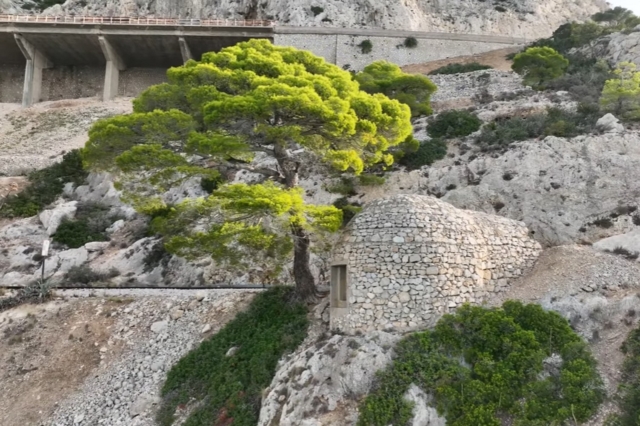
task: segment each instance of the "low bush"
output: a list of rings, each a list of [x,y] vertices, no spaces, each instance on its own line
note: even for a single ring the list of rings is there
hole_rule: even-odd
[[[106,228],[110,226],[118,217],[110,214],[108,207],[90,203],[78,204],[78,208],[74,219],[69,219],[65,218],[60,224],[55,234],[53,234],[52,239],[71,248],[78,248],[89,242],[96,241],[108,241],[109,239],[105,232]]]
[[[157,415],[157,422],[162,426],[173,424],[175,410],[178,406],[196,401],[203,402],[195,405],[185,425],[215,425],[253,426],[257,424],[263,390],[271,383],[279,359],[288,352],[294,351],[306,336],[308,327],[307,310],[304,305],[291,302],[293,293],[291,288],[274,288],[257,295],[246,312],[241,312],[215,335],[190,352],[172,367],[162,388],[163,401]],[[238,351],[231,356],[225,355],[234,346]]]
[[[492,67],[487,65],[483,65],[476,62],[461,64],[457,63],[453,64],[449,64],[429,72],[429,75],[446,74],[452,74],[467,73],[482,70],[492,69]]]
[[[371,41],[367,39],[367,40],[362,41],[361,43],[357,45],[361,50],[361,51],[363,54],[367,54],[371,52],[373,47],[373,45]]]
[[[379,186],[384,184],[386,180],[383,176],[378,176],[374,174],[364,173],[358,176],[358,182],[360,186]]]
[[[626,259],[634,261],[637,260],[640,255],[640,253],[638,252],[633,252],[629,250],[622,247],[616,247],[612,250],[606,250],[607,252],[621,256],[626,258]]]
[[[498,426],[502,424],[530,425],[575,424],[588,420],[597,410],[604,397],[602,382],[598,374],[595,361],[586,345],[561,316],[553,312],[546,312],[538,305],[524,305],[519,302],[509,301],[500,308],[490,309],[465,305],[453,315],[445,315],[437,324],[434,330],[412,334],[400,341],[396,347],[396,358],[388,368],[379,372],[372,392],[360,406],[359,426],[405,425],[412,416],[412,405],[402,398],[412,383],[433,397],[436,408],[449,424],[460,426]],[[546,369],[544,360],[552,356],[562,361],[556,371]]]
[[[412,153],[406,153],[399,159],[399,163],[411,170],[420,168],[424,166],[431,165],[432,163],[445,157],[447,153],[447,143],[441,139],[435,138],[430,140],[421,142],[417,150]]]
[[[581,104],[576,112],[567,111],[559,108],[549,108],[547,112],[534,114],[524,117],[507,117],[499,118],[484,126],[476,141],[484,150],[498,149],[507,147],[514,142],[546,136],[570,137],[593,132],[598,118],[597,110],[586,104]]]
[[[28,217],[36,215],[60,196],[66,183],[71,182],[77,185],[84,183],[87,173],[82,166],[82,160],[78,150],[73,150],[63,156],[62,161],[40,170],[30,173],[28,177],[29,185],[20,193],[7,197],[0,207],[0,217]]]
[[[0,299],[0,313],[7,310],[26,303],[42,303],[50,299],[52,295],[50,285],[45,281],[38,280],[31,282],[26,286],[17,291],[16,295]]]
[[[418,43],[417,39],[413,37],[407,37],[404,41],[403,43],[404,47],[409,48],[413,48],[417,47]]]
[[[322,7],[317,6],[313,6],[312,5],[311,10],[315,17],[325,11],[324,10]]]
[[[464,137],[480,129],[482,122],[475,114],[464,110],[449,110],[439,114],[434,118],[429,119],[429,123],[427,129],[428,134],[432,137],[439,138],[443,138]]]
[[[79,266],[75,266],[70,268],[65,277],[65,285],[69,285],[71,286],[80,284],[83,285],[99,282],[106,281],[112,278],[116,277],[120,274],[118,270],[114,268],[105,273],[95,271],[86,265],[81,265]]]
[[[337,181],[333,181],[335,182],[325,184],[324,189],[328,192],[345,196],[352,196],[357,194],[356,187],[356,183],[354,178],[350,177],[342,177]]]

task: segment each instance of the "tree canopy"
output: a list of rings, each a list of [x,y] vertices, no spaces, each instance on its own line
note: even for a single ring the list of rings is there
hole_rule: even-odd
[[[364,68],[364,70],[356,74],[355,79],[360,85],[361,89],[368,93],[374,94],[381,93],[393,99],[396,99],[410,107],[413,116],[426,115],[431,114],[430,98],[431,94],[435,92],[437,88],[427,77],[417,74],[409,74],[405,73],[396,65],[387,61],[376,61]]]
[[[605,82],[600,102],[604,110],[612,112],[620,118],[627,120],[640,120],[640,73],[634,63],[628,62],[621,62],[613,73],[616,77]]]
[[[569,65],[569,61],[551,47],[532,47],[516,55],[513,62],[512,69],[519,74],[523,75],[525,84],[531,85],[536,88],[541,88],[544,83],[559,77],[563,75]]]
[[[298,185],[299,174],[310,154],[337,171],[359,174],[367,167],[377,164],[390,165],[394,157],[388,150],[404,141],[412,132],[409,107],[380,93],[370,94],[363,91],[349,73],[306,51],[272,45],[269,41],[255,39],[203,55],[201,61],[190,60],[185,65],[167,70],[168,82],[149,88],[134,100],[134,113],[101,120],[93,126],[82,155],[89,168],[116,172],[128,198],[139,211],[155,216],[154,229],[167,236],[166,247],[171,251],[186,256],[212,255],[216,260],[256,266],[250,259],[252,254],[270,257],[268,264],[273,266],[294,252],[294,277],[300,293],[307,297],[315,288],[309,265],[310,234],[321,231],[335,231],[341,222],[340,211],[332,206],[306,205]],[[206,179],[215,189],[208,198],[188,199],[176,206],[167,206],[162,197],[163,192],[192,178]],[[224,184],[226,177],[243,168],[263,177],[261,184]],[[252,162],[259,155],[274,159],[264,167]]]

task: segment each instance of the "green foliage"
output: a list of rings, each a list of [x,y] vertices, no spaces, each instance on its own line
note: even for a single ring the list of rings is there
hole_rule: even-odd
[[[421,168],[422,166],[431,165],[432,163],[445,157],[447,152],[447,145],[445,141],[437,138],[435,138],[421,142],[418,148],[415,152],[408,152],[403,155],[400,160],[400,163],[411,170]]]
[[[376,94],[380,93],[397,100],[409,106],[413,116],[426,115],[431,114],[430,99],[431,94],[435,92],[437,88],[427,77],[421,75],[404,73],[398,66],[386,61],[376,61],[364,68],[364,70],[356,74],[355,79],[359,84],[361,89],[366,92],[372,94]]]
[[[89,242],[96,241],[108,241],[109,239],[104,231],[118,218],[109,214],[109,208],[96,204],[79,204],[78,208],[74,219],[64,218],[55,232],[52,237],[53,241],[63,244],[71,248],[78,248]]]
[[[341,177],[336,181],[331,182],[324,185],[324,189],[328,192],[335,194],[339,194],[345,196],[352,196],[357,194],[356,183],[354,179],[350,177]]]
[[[361,204],[355,203],[350,203],[347,197],[341,197],[334,202],[333,205],[334,206],[342,211],[342,219],[343,217],[342,227],[346,226],[353,217],[362,210]]]
[[[614,72],[615,78],[605,82],[600,101],[602,107],[605,111],[609,111],[621,119],[631,121],[636,120],[640,120],[640,71],[637,71],[636,65],[630,62],[622,62]]]
[[[185,422],[185,426],[229,424],[236,426],[253,426],[257,424],[262,392],[271,382],[278,362],[283,355],[294,350],[306,336],[308,324],[306,308],[301,304],[294,304],[289,301],[292,291],[286,288],[276,288],[257,295],[246,312],[242,312],[217,333],[190,352],[172,367],[162,388],[163,401],[157,416],[158,425],[165,426],[173,425],[174,413],[179,405],[191,402],[191,398],[201,402]],[[227,357],[226,352],[233,347],[239,348],[235,354]]]
[[[87,174],[82,165],[82,160],[78,150],[73,150],[63,156],[62,161],[40,170],[32,172],[28,177],[30,185],[18,194],[8,197],[0,207],[0,217],[28,217],[36,215],[60,196],[66,183],[71,182],[77,185],[83,184]]]
[[[581,54],[568,55],[570,63],[566,73],[562,76],[545,84],[545,86],[548,90],[557,91],[563,90],[569,92],[573,99],[584,104],[589,104],[599,109],[598,103],[602,90],[607,79],[611,78],[611,72],[609,66],[606,61],[593,59]]]
[[[524,83],[538,89],[543,88],[543,84],[563,75],[569,65],[569,61],[555,50],[549,47],[531,47],[515,56],[512,67],[515,72],[524,76]]]
[[[592,16],[592,20],[596,22],[606,23],[616,28],[624,27],[629,28],[635,27],[637,18],[630,10],[618,6],[614,8],[605,10],[605,11],[597,13]]]
[[[289,257],[293,248],[293,237],[289,232],[291,227],[301,228],[318,235],[337,231],[342,223],[341,211],[335,207],[305,204],[302,188],[283,189],[270,182],[255,185],[239,184],[224,185],[207,198],[188,199],[169,209],[168,213],[156,216],[151,223],[151,230],[164,236],[167,251],[189,259],[195,259],[204,254],[210,255],[222,264],[245,269],[259,265],[265,273],[264,280],[269,281],[279,273],[283,264]],[[199,223],[198,228],[193,228],[192,223]]]
[[[418,43],[417,39],[413,37],[407,37],[404,41],[403,43],[404,47],[409,48],[413,48],[417,47]]]
[[[373,46],[372,42],[368,39],[367,40],[363,40],[360,44],[356,45],[362,50],[360,51],[364,54],[367,54],[371,52],[373,48]]]
[[[428,134],[432,137],[439,138],[445,138],[464,137],[480,129],[482,122],[474,113],[464,110],[448,110],[440,113],[434,118],[429,119],[429,123],[427,129]]]
[[[127,200],[140,212],[151,215],[168,209],[159,196],[166,190],[192,177],[198,177],[214,193],[202,200],[189,200],[153,221],[155,231],[168,238],[167,249],[193,257],[206,255],[237,260],[236,265],[258,265],[249,259],[253,253],[265,260],[266,270],[273,272],[276,261],[290,255],[293,241],[308,241],[308,232],[328,232],[338,229],[342,220],[339,210],[333,207],[305,206],[300,191],[288,191],[297,184],[299,173],[308,162],[295,153],[304,147],[305,155],[314,155],[336,171],[358,174],[375,165],[390,166],[394,160],[391,151],[412,133],[410,107],[379,93],[371,94],[362,91],[349,73],[306,51],[274,45],[267,40],[253,39],[222,50],[203,54],[201,61],[188,61],[185,65],[167,70],[168,83],[149,88],[135,100],[133,114],[101,120],[93,126],[83,152],[85,163],[95,170],[115,170]],[[221,186],[221,173],[241,169],[250,169],[287,188],[283,189],[272,183],[252,187],[236,185]],[[264,168],[248,166],[257,151],[271,156],[278,162],[278,167]],[[247,248],[249,252],[239,261],[239,247]],[[271,197],[282,205],[269,205],[263,197]],[[308,250],[307,243],[294,245],[296,250]],[[258,203],[251,203],[251,197],[258,197]]]
[[[504,148],[514,142],[537,138],[550,135],[561,137],[571,137],[591,132],[594,128],[599,115],[598,108],[594,109],[589,105],[580,105],[575,113],[557,108],[550,108],[544,113],[534,114],[524,117],[505,117],[497,119],[483,127],[480,135],[476,138],[476,142],[484,149]]]
[[[483,65],[477,62],[472,62],[463,64],[457,63],[449,64],[438,68],[428,73],[430,75],[445,74],[452,74],[467,73],[482,70],[492,69],[492,67],[487,65]]]
[[[357,177],[359,186],[379,186],[384,184],[386,180],[383,176],[379,176],[372,174],[368,174],[364,173]]]
[[[373,392],[361,404],[358,426],[404,424],[411,418],[412,406],[402,398],[412,382],[434,397],[437,411],[446,418],[448,424],[459,426],[500,426],[506,418],[511,425],[560,425],[586,421],[596,412],[604,397],[604,392],[595,362],[586,345],[571,329],[566,321],[556,313],[546,312],[538,305],[524,305],[519,302],[505,302],[502,308],[489,309],[465,305],[453,315],[445,315],[437,324],[434,330],[414,334],[402,340],[396,347],[396,358],[391,366],[379,373]],[[555,353],[563,359],[558,373],[544,374],[543,360]]]
[[[607,423],[608,426],[637,426],[640,418],[640,327],[631,332],[622,346],[622,351],[626,355],[622,368],[622,374],[620,378],[620,383],[616,397],[620,412],[621,413],[611,416]]]
[[[313,6],[312,5],[311,10],[315,17],[325,11],[324,10],[322,7],[317,6]]]

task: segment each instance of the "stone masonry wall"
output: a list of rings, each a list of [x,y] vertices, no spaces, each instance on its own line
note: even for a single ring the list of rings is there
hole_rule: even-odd
[[[346,263],[349,278],[348,308],[331,307],[331,327],[348,332],[386,328],[407,329],[432,326],[440,317],[466,302],[480,304],[490,293],[506,291],[510,279],[520,276],[536,259],[541,249],[538,243],[531,239],[524,224],[498,216],[458,209],[433,197],[414,195],[399,195],[372,202],[352,220],[334,252],[334,263]]]

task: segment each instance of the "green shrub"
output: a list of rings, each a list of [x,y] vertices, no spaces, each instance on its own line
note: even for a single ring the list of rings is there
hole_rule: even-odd
[[[84,183],[87,175],[82,166],[82,159],[78,150],[73,150],[63,156],[62,161],[40,170],[30,173],[28,177],[29,186],[19,193],[8,197],[0,207],[0,217],[28,217],[36,215],[60,196],[66,183],[71,182],[77,185]]]
[[[324,189],[328,192],[342,195],[347,196],[352,196],[357,194],[356,187],[355,179],[351,177],[341,177],[338,181],[331,183],[325,184]]]
[[[429,75],[446,74],[452,74],[467,73],[482,70],[492,69],[492,67],[487,65],[483,65],[477,62],[471,62],[473,63],[459,64],[460,63],[449,64],[429,72]]]
[[[512,66],[512,69],[519,74],[523,75],[523,81],[526,85],[530,85],[535,89],[543,89],[546,83],[563,75],[566,71],[569,65],[569,61],[557,51],[549,47],[531,47],[515,56]]]
[[[343,211],[343,220],[342,227],[346,226],[355,215],[359,213],[362,209],[361,205],[357,203],[350,203],[346,197],[342,197],[333,202],[333,206]]]
[[[539,305],[524,305],[519,302],[508,301],[500,308],[489,309],[464,305],[453,315],[445,315],[437,324],[434,330],[412,334],[399,342],[396,348],[396,358],[388,368],[380,372],[372,393],[360,405],[359,426],[406,424],[412,415],[412,406],[402,398],[412,382],[434,398],[436,410],[447,419],[447,424],[459,426],[498,426],[502,424],[531,425],[560,425],[586,421],[596,412],[604,397],[602,383],[596,368],[596,363],[584,343],[571,329],[566,320],[556,313],[544,311]],[[544,360],[551,355],[558,355],[563,359],[558,373],[544,374]]]
[[[17,293],[12,296],[3,298],[0,299],[0,313],[7,310],[26,303],[42,303],[50,299],[52,295],[50,286],[46,281],[42,281],[38,279],[29,283],[24,287],[18,290]]]
[[[383,185],[386,181],[384,177],[368,173],[364,173],[358,176],[358,184],[361,186],[378,186]]]
[[[98,204],[88,203],[79,203],[77,207],[76,215],[74,219],[65,218],[60,224],[55,234],[53,234],[52,239],[71,248],[78,248],[89,242],[96,241],[109,241],[105,231],[107,227],[120,218],[109,213],[109,208]]]
[[[395,99],[409,106],[414,117],[422,115],[427,115],[431,114],[430,99],[431,94],[436,91],[436,86],[426,77],[422,75],[405,73],[395,64],[385,61],[376,61],[363,68],[365,69],[355,75],[355,80],[359,83],[361,90],[371,94],[381,93],[393,99]]]
[[[64,4],[66,0],[33,0],[32,2],[23,4],[22,8],[26,10],[34,10],[40,12],[48,8],[58,4]]]
[[[304,305],[291,302],[292,288],[276,288],[257,295],[246,312],[242,312],[217,333],[190,352],[172,367],[162,388],[163,401],[156,418],[160,426],[168,426],[173,423],[175,410],[180,405],[188,403],[193,399],[204,402],[197,405],[184,424],[188,426],[202,425],[227,424],[232,417],[233,426],[253,426],[257,424],[263,390],[271,383],[278,361],[286,353],[295,350],[306,336],[308,327],[307,310]],[[225,356],[231,347],[239,348],[233,356]]]
[[[480,129],[482,122],[475,114],[464,110],[449,110],[439,114],[434,118],[430,119],[427,129],[428,134],[432,137],[443,138],[464,137]]]
[[[403,45],[407,48],[413,48],[417,47],[418,43],[417,39],[413,37],[407,37],[404,41]]]
[[[362,50],[360,51],[364,54],[367,54],[371,52],[373,47],[373,45],[371,41],[367,39],[368,40],[363,40],[360,44],[356,45]]]
[[[447,143],[441,139],[434,138],[430,140],[421,142],[419,147],[416,152],[410,153],[406,153],[400,158],[399,163],[411,170],[421,168],[422,166],[431,165],[432,163],[445,157],[447,152]]]
[[[117,269],[113,268],[106,273],[97,272],[86,265],[82,265],[76,266],[70,268],[65,277],[65,285],[76,285],[80,284],[84,285],[109,280],[107,279],[113,278],[119,275],[119,271]]]
[[[317,6],[313,6],[312,5],[311,10],[315,17],[325,11],[324,10],[322,7]]]
[[[592,132],[599,117],[598,108],[594,108],[589,104],[580,104],[576,113],[557,108],[549,108],[546,113],[533,114],[526,117],[506,117],[497,119],[483,127],[480,135],[476,138],[476,142],[484,149],[492,149],[508,147],[511,143],[551,135],[561,137],[573,137],[578,135]]]

